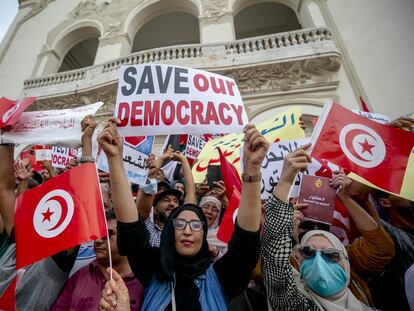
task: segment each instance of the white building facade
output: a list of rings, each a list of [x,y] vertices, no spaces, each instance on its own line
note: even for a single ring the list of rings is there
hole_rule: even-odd
[[[414,111],[411,95],[414,64],[411,60],[414,49],[414,0],[163,0],[19,0],[20,8],[14,21],[0,46],[0,95],[13,99],[25,96],[38,96],[33,110],[69,108],[97,101],[105,103],[97,115],[102,120],[113,114],[119,67],[124,64],[163,63],[207,70],[235,78],[241,92],[250,120],[257,123],[290,106],[301,106],[307,116],[318,115],[325,101],[331,98],[352,109],[360,109],[359,96],[363,97],[371,110],[394,118]]]

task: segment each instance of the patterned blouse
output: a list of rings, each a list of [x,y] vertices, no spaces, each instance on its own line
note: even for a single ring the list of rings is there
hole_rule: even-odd
[[[273,310],[320,310],[317,305],[298,290],[293,277],[292,267],[290,263],[290,257],[292,250],[292,234],[294,209],[292,204],[288,204],[280,200],[272,195],[266,203],[266,216],[264,228],[262,233],[261,252],[264,282],[267,292],[268,298]]]

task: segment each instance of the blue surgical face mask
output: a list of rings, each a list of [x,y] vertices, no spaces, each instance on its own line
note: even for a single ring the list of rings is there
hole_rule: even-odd
[[[347,281],[347,277],[345,271],[338,263],[332,262],[322,257],[320,252],[316,252],[315,257],[306,259],[302,263],[300,269],[300,273],[306,284],[313,292],[323,297],[331,297],[341,292],[345,288]]]

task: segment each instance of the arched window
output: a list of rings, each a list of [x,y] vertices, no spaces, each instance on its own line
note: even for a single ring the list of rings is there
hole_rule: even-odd
[[[199,26],[198,18],[186,12],[174,12],[157,16],[150,20],[139,29],[135,36],[133,43],[132,52],[167,46],[198,43],[200,43]]]
[[[247,6],[239,12],[237,14],[234,19],[234,23],[236,36],[236,39],[240,39],[264,35],[295,30],[301,28],[301,27],[296,14],[290,7],[279,3],[265,2],[261,2]]]
[[[91,66],[94,64],[96,53],[98,46],[98,37],[93,37],[95,38],[90,38],[82,41],[77,44],[68,51],[64,57],[59,69],[58,72],[62,72],[81,68]]]

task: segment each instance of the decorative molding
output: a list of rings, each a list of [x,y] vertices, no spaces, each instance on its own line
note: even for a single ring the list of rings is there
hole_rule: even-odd
[[[68,14],[74,18],[94,16],[108,17],[114,20],[124,20],[119,17],[127,17],[125,16],[130,13],[129,7],[131,9],[136,6],[140,3],[147,0],[111,0],[105,1],[98,5],[96,4],[96,0],[83,0]]]
[[[108,24],[106,32],[104,34],[99,40],[101,46],[110,45],[121,42],[126,38],[129,42],[129,39],[127,35],[123,30],[123,23],[119,22],[117,22],[112,24]]]
[[[276,90],[284,92],[288,91],[297,86],[328,82],[332,81],[332,74],[339,70],[341,62],[339,57],[332,57],[316,58],[299,61],[279,63],[275,64],[236,69],[225,71],[224,74],[234,79],[242,93],[246,93],[265,90]]]
[[[228,5],[227,0],[206,0],[204,1],[205,5],[204,8],[203,13],[199,18],[200,20],[205,21],[217,21],[221,19],[221,18],[225,16],[232,15],[232,11],[228,9]]]
[[[109,85],[91,90],[77,93],[77,92],[66,95],[41,99],[37,99],[35,103],[29,107],[28,111],[38,111],[60,109],[67,109],[90,104],[101,101],[105,103],[98,111],[95,118],[99,121],[106,119],[111,115],[112,117],[115,106],[114,104],[116,100],[117,84],[114,83]]]

